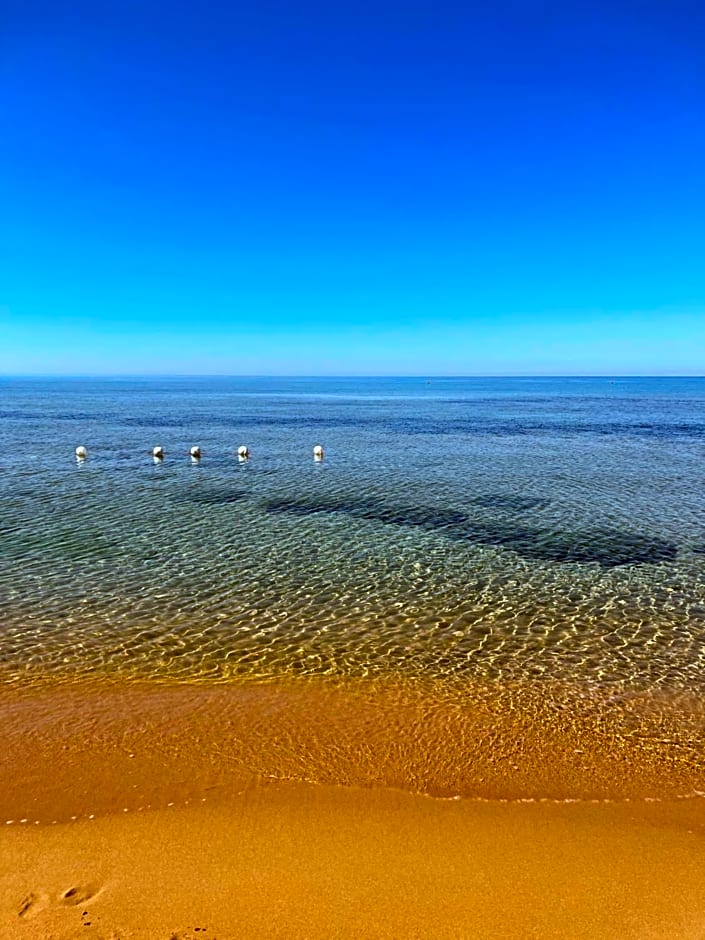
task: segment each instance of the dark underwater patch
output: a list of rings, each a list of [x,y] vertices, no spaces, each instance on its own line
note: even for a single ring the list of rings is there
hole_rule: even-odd
[[[511,437],[536,435],[570,437],[576,436],[647,438],[662,440],[686,440],[701,441],[705,436],[705,425],[700,423],[633,423],[605,421],[601,422],[553,421],[506,419],[488,419],[480,416],[439,421],[418,418],[403,422],[389,422],[390,431],[413,434],[441,436],[446,435]]]
[[[355,501],[347,499],[312,500],[283,500],[270,500],[265,506],[266,511],[274,513],[289,513],[299,515],[308,515],[321,512],[344,513],[358,518],[392,524],[414,526],[432,529],[443,528],[464,523],[467,519],[467,514],[457,511],[434,507],[414,506],[391,506],[375,500],[363,500]]]
[[[548,530],[537,528],[518,528],[508,524],[479,525],[473,524],[449,533],[451,538],[492,546],[506,548],[525,557],[563,563],[596,563],[605,568],[634,564],[657,564],[672,560],[677,556],[677,545],[662,539],[618,530],[598,530],[575,532]]]
[[[389,506],[380,501],[341,499],[316,500],[302,499],[269,500],[265,505],[266,512],[305,515],[320,513],[343,513],[357,518],[402,526],[420,527],[427,530],[440,530],[450,539],[486,546],[505,548],[525,557],[563,563],[596,563],[605,568],[636,564],[656,564],[672,560],[677,556],[677,545],[663,539],[617,530],[604,529],[575,532],[558,531],[514,524],[510,521],[489,523],[475,522],[462,512],[427,506]]]
[[[514,512],[522,512],[534,509],[543,509],[550,503],[547,499],[536,497],[524,497],[520,495],[503,493],[488,493],[473,498],[469,501],[474,505],[484,508]]]
[[[147,428],[180,428],[219,427],[231,429],[284,427],[291,428],[327,428],[332,429],[341,427],[358,428],[373,427],[384,423],[381,419],[341,415],[319,416],[239,414],[235,415],[227,415],[189,412],[188,416],[176,417],[163,415],[127,416],[121,418],[120,424],[124,426]]]
[[[76,412],[64,413],[62,412],[53,414],[49,410],[35,412],[18,410],[0,410],[0,420],[37,421],[46,421],[48,417],[53,421],[76,421],[105,422],[109,417],[107,414],[99,412]]]
[[[280,514],[289,514],[305,516],[321,512],[354,512],[354,504],[351,504],[347,507],[329,502],[286,499],[279,500],[270,500],[263,504],[266,512]]]
[[[224,489],[200,489],[190,492],[183,498],[187,501],[205,505],[224,505],[238,502],[250,495],[245,491],[241,491],[222,488]]]
[[[444,529],[466,523],[467,515],[461,512],[432,507],[414,506],[399,506],[393,507],[371,508],[365,517],[387,523],[420,527],[431,529]]]

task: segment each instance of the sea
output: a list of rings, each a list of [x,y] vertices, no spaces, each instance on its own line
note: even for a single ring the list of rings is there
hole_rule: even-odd
[[[3,378],[0,383],[0,676],[5,684],[102,678],[216,683],[296,677],[414,677],[497,682],[556,681],[617,690],[705,691],[705,378],[534,378],[177,378]],[[88,458],[77,460],[76,446],[86,446]],[[249,459],[237,459],[240,445],[249,448]],[[155,446],[164,447],[163,460],[151,456]]]

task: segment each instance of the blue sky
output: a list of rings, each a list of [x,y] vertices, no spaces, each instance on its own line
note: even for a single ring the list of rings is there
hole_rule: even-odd
[[[303,3],[53,2],[4,0],[0,31],[0,373],[453,374],[703,374],[705,331],[705,17],[695,2],[493,3]]]

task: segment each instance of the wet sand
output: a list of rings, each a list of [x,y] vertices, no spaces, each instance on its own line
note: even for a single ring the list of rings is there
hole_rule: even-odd
[[[705,937],[705,813],[701,707],[698,702],[634,694],[616,697],[582,689],[462,687],[294,681],[280,684],[212,687],[86,686],[4,691],[0,697],[0,937],[67,938],[76,936],[154,940],[245,937]]]

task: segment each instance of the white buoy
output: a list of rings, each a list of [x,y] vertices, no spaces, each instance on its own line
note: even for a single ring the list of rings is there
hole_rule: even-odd
[[[250,454],[248,447],[246,445],[242,445],[238,447],[237,452],[238,459],[241,461],[245,461],[249,458]]]
[[[200,446],[192,446],[189,452],[191,457],[195,460],[201,459],[202,454]]]
[[[75,450],[75,455],[78,460],[84,460],[87,458],[88,454],[87,450],[85,446],[78,446]]]
[[[322,445],[315,445],[313,449],[313,455],[315,460],[319,461],[323,459],[324,455],[324,451]]]
[[[152,456],[156,459],[161,461],[164,457],[164,450],[162,446],[155,446],[152,451]]]

